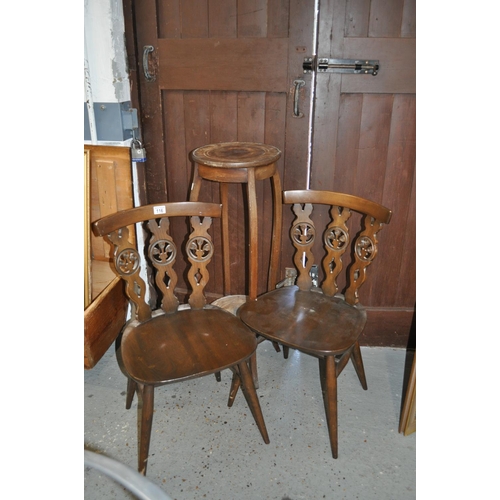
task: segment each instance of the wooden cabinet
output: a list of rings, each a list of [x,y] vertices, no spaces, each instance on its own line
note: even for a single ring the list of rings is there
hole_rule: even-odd
[[[130,153],[130,149],[126,147],[104,146],[90,146],[84,146],[85,200],[85,269],[84,290],[85,294],[84,307],[84,369],[92,369],[118,336],[126,320],[128,304],[122,281],[114,274],[110,266],[111,246],[101,238],[95,237],[90,230],[91,223],[104,216],[133,206],[132,179]]]

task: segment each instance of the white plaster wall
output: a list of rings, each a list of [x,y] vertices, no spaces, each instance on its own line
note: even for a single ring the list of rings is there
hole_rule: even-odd
[[[85,54],[93,102],[99,102],[118,103],[130,101],[130,86],[128,77],[126,53],[125,49],[123,9],[121,0],[84,0],[84,20]],[[84,99],[86,99],[84,79]]]

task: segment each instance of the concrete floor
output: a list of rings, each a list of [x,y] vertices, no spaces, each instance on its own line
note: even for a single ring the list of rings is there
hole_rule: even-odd
[[[338,390],[339,408],[339,458],[335,460],[331,455],[320,386],[317,359],[292,350],[287,361],[267,341],[258,346],[260,387],[258,392],[271,443],[264,444],[241,392],[231,409],[227,407],[231,371],[223,372],[220,384],[213,376],[158,388],[155,393],[155,410],[147,477],[174,499],[207,499],[211,500],[256,499],[290,500],[307,499],[367,499],[400,500],[416,498],[416,433],[405,437],[398,430],[405,376],[409,368],[412,354],[403,349],[361,347],[368,383],[368,392],[362,389],[350,362],[339,378]],[[85,372],[85,448],[101,453],[135,469],[137,461],[137,397],[129,411],[125,409],[125,379],[116,362],[113,346],[94,369]],[[119,484],[93,468],[85,467],[85,499],[131,499],[137,498]]]

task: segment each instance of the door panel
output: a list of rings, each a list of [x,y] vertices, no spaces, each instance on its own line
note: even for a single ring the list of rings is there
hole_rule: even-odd
[[[398,344],[410,329],[416,300],[415,281],[415,145],[416,138],[415,77],[415,5],[413,0],[374,0],[370,1],[320,0],[319,27],[317,57],[348,59],[376,59],[380,61],[380,70],[377,76],[368,75],[321,73],[316,74],[314,121],[314,136],[310,184],[312,189],[332,189],[370,198],[394,210],[391,222],[380,234],[381,250],[374,267],[368,271],[369,277],[360,292],[360,298],[371,316],[364,334],[364,339],[380,340],[381,331],[391,336],[391,342]]]
[[[356,59],[361,57],[367,59],[376,59],[381,61],[381,68],[377,76],[369,78],[361,75],[342,75],[342,92],[379,93],[416,93],[416,74],[415,61],[416,43],[415,39],[405,38],[345,38],[342,58],[349,59]]]
[[[176,165],[167,174],[170,201],[185,201],[189,195],[192,172],[192,165],[187,153],[202,143],[239,141],[246,142],[262,142],[274,145],[283,151],[285,147],[282,126],[285,119],[287,101],[286,94],[280,93],[251,92],[163,91],[164,108],[169,110],[165,115],[165,133],[172,147],[166,150],[167,165]],[[245,255],[244,192],[240,185],[229,185],[229,194],[233,216],[229,222],[231,234],[242,236],[231,238],[230,244],[232,289],[238,289],[239,282],[244,276],[241,272],[241,255]],[[269,217],[263,217],[260,224],[259,245],[263,263],[269,261],[271,238],[271,221]],[[268,214],[272,211],[272,196],[270,183],[263,181],[256,184],[259,213]],[[218,183],[203,182],[199,199],[219,201]],[[221,277],[214,274],[211,278],[215,290],[222,288]],[[263,272],[260,277],[260,285],[265,288],[266,276]],[[283,160],[279,160],[278,170],[283,177]]]
[[[282,92],[287,92],[287,66],[282,62],[287,60],[288,40],[281,38],[243,38],[235,39],[210,38],[206,39],[169,39],[159,40],[159,84],[162,89],[179,89],[184,88],[206,90],[236,90]]]

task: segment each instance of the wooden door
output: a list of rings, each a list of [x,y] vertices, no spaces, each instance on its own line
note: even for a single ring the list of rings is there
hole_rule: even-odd
[[[314,135],[310,185],[311,189],[326,189],[346,192],[369,198],[386,206],[394,212],[391,222],[380,234],[380,253],[372,269],[368,269],[369,279],[360,291],[361,302],[368,308],[369,320],[363,338],[373,345],[406,345],[413,317],[416,298],[415,253],[415,144],[416,140],[415,51],[415,0],[320,0],[317,57],[344,59],[375,59],[381,62],[378,76],[350,74],[316,73],[315,100],[313,130]]]
[[[192,174],[189,152],[204,144],[229,141],[252,141],[272,144],[283,151],[279,169],[284,189],[332,189],[368,197],[384,204],[394,211],[393,221],[381,234],[381,252],[369,282],[362,290],[362,302],[369,308],[372,327],[366,331],[364,343],[374,345],[406,345],[415,301],[415,0],[322,0],[307,2],[299,0],[196,0],[174,2],[163,0],[124,0],[129,46],[135,30],[135,51],[131,60],[131,80],[136,82],[142,129],[148,155],[144,174],[145,202],[187,200]],[[231,274],[233,293],[245,293],[246,272],[241,263],[246,250],[243,188],[231,185],[232,222]],[[303,58],[314,55],[321,57],[379,59],[381,67],[378,75],[303,74]],[[270,218],[264,215],[259,225],[259,241],[263,269],[258,293],[265,291],[270,242]],[[271,187],[263,181],[258,186],[258,202],[262,214],[270,213]],[[284,213],[282,270],[293,265],[288,248],[288,223],[292,217]],[[297,78],[305,81],[299,95],[300,119],[293,112],[294,82]],[[149,70],[156,80],[147,82],[144,75],[143,48],[148,45],[155,47],[148,60]],[[219,202],[218,187],[205,184],[199,199]],[[222,291],[222,276],[211,275],[211,289],[216,295]]]

